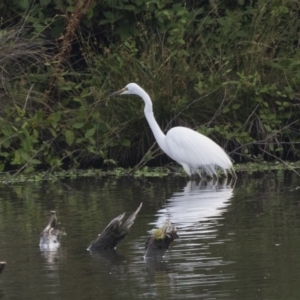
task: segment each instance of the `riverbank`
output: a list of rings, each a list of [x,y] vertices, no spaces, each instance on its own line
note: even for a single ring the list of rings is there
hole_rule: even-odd
[[[144,167],[134,172],[132,168],[115,168],[110,170],[96,169],[85,169],[87,170],[80,169],[64,171],[58,171],[54,172],[46,171],[37,172],[29,174],[8,172],[2,172],[0,175],[0,182],[7,184],[18,182],[27,182],[35,181],[33,182],[46,181],[55,181],[68,178],[69,179],[75,179],[83,177],[97,178],[114,177],[150,178],[157,177],[161,178],[164,177],[184,177],[188,178],[184,170],[180,167],[175,171],[165,167]],[[237,175],[242,177],[246,175],[250,175],[256,172],[278,172],[291,171],[300,177],[300,161],[294,162],[283,162],[269,163],[264,161],[257,163],[247,163],[234,165],[235,171]],[[221,173],[219,177],[223,180],[225,178]],[[231,176],[229,173],[228,177],[230,180]]]

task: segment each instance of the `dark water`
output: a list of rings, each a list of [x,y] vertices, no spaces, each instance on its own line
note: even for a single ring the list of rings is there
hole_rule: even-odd
[[[234,189],[227,183],[203,183],[189,182],[181,178],[135,180],[131,179],[81,179],[52,183],[26,183],[0,186],[0,260],[7,261],[7,267],[0,276],[0,299],[134,299],[299,299],[300,289],[300,191],[300,178],[287,172],[278,174],[268,173],[246,177],[241,175]],[[125,211],[131,214],[141,202],[145,203],[128,237],[119,244],[117,251],[92,254],[85,250],[89,244],[108,223],[113,218]],[[168,217],[177,227],[180,238],[172,244],[163,261],[144,261],[144,244],[149,231],[156,226],[161,225]],[[55,252],[42,252],[39,248],[39,234],[48,219],[49,211],[55,209],[61,226],[67,233],[59,250]]]

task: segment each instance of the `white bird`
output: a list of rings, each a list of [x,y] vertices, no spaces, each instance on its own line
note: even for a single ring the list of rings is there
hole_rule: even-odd
[[[110,96],[130,94],[137,95],[143,99],[145,104],[144,111],[145,116],[157,142],[161,149],[170,157],[182,166],[187,174],[191,176],[197,173],[201,176],[202,171],[213,178],[213,175],[217,176],[217,170],[221,168],[227,177],[227,170],[232,171],[235,177],[231,160],[222,148],[209,138],[189,128],[180,126],[171,128],[165,136],[154,117],[151,98],[140,86],[135,83],[128,83],[126,87],[109,95]]]

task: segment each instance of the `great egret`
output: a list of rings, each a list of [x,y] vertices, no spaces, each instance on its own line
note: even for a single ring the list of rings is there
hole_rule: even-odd
[[[201,177],[201,172],[203,171],[210,176],[217,175],[217,169],[222,169],[227,177],[227,170],[231,171],[233,168],[231,160],[221,147],[209,138],[189,128],[178,126],[169,130],[166,135],[161,130],[154,117],[151,98],[140,86],[135,83],[129,83],[124,88],[109,95],[110,96],[131,94],[140,96],[144,101],[145,105],[144,109],[144,113],[147,120],[157,142],[161,149],[170,157],[181,165],[189,176],[198,173]]]

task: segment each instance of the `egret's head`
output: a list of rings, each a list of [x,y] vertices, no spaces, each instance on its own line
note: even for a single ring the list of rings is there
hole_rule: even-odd
[[[118,95],[133,94],[138,94],[138,92],[141,88],[135,83],[130,83],[128,84],[124,87],[124,88],[113,93],[108,96],[110,97]]]

